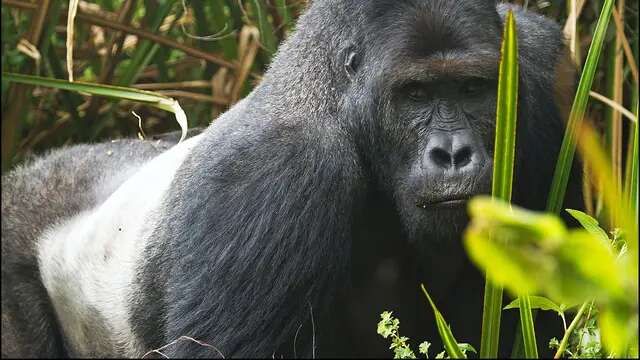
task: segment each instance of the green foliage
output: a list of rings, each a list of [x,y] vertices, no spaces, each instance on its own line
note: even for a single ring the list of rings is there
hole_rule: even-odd
[[[399,329],[400,320],[393,317],[391,311],[386,311],[381,314],[381,318],[377,328],[377,333],[386,339],[390,337],[391,339],[391,344],[389,348],[394,351],[394,358],[399,359],[416,359],[415,353],[411,349],[408,343],[409,338],[400,336]],[[428,347],[431,344],[424,342],[429,345],[421,345],[420,350],[428,351]]]
[[[597,238],[601,240],[605,244],[609,244],[610,241],[608,236],[604,230],[600,227],[598,221],[584,212],[577,210],[569,209],[565,210],[580,223],[586,230]]]
[[[470,202],[469,207],[472,221],[465,234],[465,244],[472,259],[483,268],[488,268],[495,281],[506,286],[516,294],[540,292],[549,294],[552,299],[566,303],[582,302],[592,297],[607,301],[620,300],[626,298],[625,292],[628,286],[637,287],[627,275],[609,246],[587,232],[582,230],[568,230],[555,215],[531,212],[523,209],[512,207],[502,202],[484,197],[477,197]]]
[[[611,239],[606,245],[602,240],[601,232],[595,230],[592,220],[585,214],[579,215],[589,230],[568,230],[555,215],[533,212],[517,208],[496,200],[484,197],[477,197],[470,202],[471,223],[465,234],[465,245],[472,260],[491,275],[496,283],[503,285],[515,295],[534,293],[544,294],[550,299],[536,299],[531,306],[542,309],[549,308],[563,315],[565,309],[556,303],[572,304],[584,303],[579,312],[584,312],[587,301],[594,300],[600,312],[598,321],[603,341],[607,349],[615,354],[625,354],[633,339],[637,338],[638,304],[638,281],[627,268],[638,264],[629,264],[629,253],[615,254]],[[506,307],[515,307],[519,302]]]
[[[449,326],[442,315],[438,310],[435,304],[425,288],[424,285],[421,285],[421,289],[427,298],[431,306],[435,316],[437,328],[444,345],[446,351],[448,355],[452,358],[466,358],[465,354],[458,345],[458,343],[454,337]]]
[[[139,123],[130,115],[133,108],[142,115],[146,132],[152,134],[175,129],[174,121],[163,121],[167,111],[178,111],[164,101],[150,100],[131,89],[121,93],[84,83],[121,84],[170,91],[179,98],[192,126],[204,126],[235,102],[228,89],[240,89],[237,98],[247,94],[260,79],[280,41],[285,38],[307,1],[272,0],[233,0],[185,1],[185,8],[180,1],[134,1],[130,12],[123,13],[123,0],[95,0],[87,3],[100,11],[76,18],[74,68],[79,83],[67,84],[34,78],[20,78],[23,83],[36,84],[40,87],[14,87],[7,76],[2,77],[3,142],[15,144],[3,149],[3,170],[30,153],[69,143],[93,141],[136,134]],[[531,308],[558,312],[567,331],[557,345],[563,355],[580,358],[601,355],[638,356],[637,339],[638,242],[637,235],[638,183],[638,125],[634,122],[629,128],[626,170],[621,180],[603,160],[614,159],[616,150],[608,147],[601,158],[587,153],[582,159],[590,165],[594,185],[603,184],[594,195],[596,216],[568,209],[586,231],[568,231],[556,216],[481,206],[465,241],[477,262],[500,271],[487,282],[481,356],[496,356],[504,282],[513,294],[537,294],[527,298]],[[612,62],[597,61],[605,47],[613,59],[623,53],[613,46],[619,30],[609,24],[613,0],[587,1],[580,15],[575,39],[577,63],[584,63],[548,202],[548,209],[555,214],[560,211],[577,141],[585,141],[578,131],[585,116],[598,120],[613,111],[597,102],[589,106],[589,90],[610,94],[614,83]],[[65,1],[53,0],[49,9],[18,6],[29,2],[18,0],[2,3],[2,71],[37,75],[60,79],[66,77],[64,58],[65,44]],[[517,61],[513,21],[507,19],[500,68],[493,195],[506,200],[510,199],[517,102]],[[627,1],[623,36],[629,41],[634,59],[625,59],[620,104],[638,115],[638,85],[632,76],[631,62],[638,60],[638,1]],[[393,354],[405,357],[416,354],[409,348],[409,340],[399,335],[399,323],[389,314],[381,331],[394,340]],[[573,1],[560,2],[525,2],[531,9],[564,22]],[[244,59],[248,45],[243,49],[242,29],[255,27],[260,35],[255,58]],[[526,298],[519,298],[504,308],[520,308],[525,319],[523,331],[533,333],[528,309],[519,306]],[[614,208],[625,220],[613,225],[602,220],[601,208]],[[39,60],[19,47],[18,41],[32,38]],[[39,11],[47,11],[40,34],[31,33]],[[193,55],[177,45],[212,55],[215,59]],[[578,313],[568,327],[565,319],[579,303]],[[422,342],[417,352],[428,357],[429,342]],[[247,60],[248,76],[240,77],[239,64]],[[164,41],[136,35],[136,30],[147,31]],[[452,332],[442,318],[436,326],[446,334]],[[462,344],[448,341],[464,354],[469,350]],[[132,101],[114,102],[88,93]],[[13,131],[4,131],[4,124],[16,121]],[[624,192],[614,189],[616,183],[624,184]],[[16,114],[15,119],[6,119],[4,114]],[[435,357],[447,358],[445,350]],[[51,90],[55,87],[76,92]]]
[[[500,61],[496,110],[496,126],[493,163],[492,196],[510,202],[513,182],[513,168],[515,148],[519,70],[518,72],[518,50],[516,26],[513,15],[510,10],[505,19]],[[485,285],[483,311],[481,345],[480,353],[481,357],[497,357],[499,340],[503,291],[500,285],[493,284],[488,274]],[[528,352],[532,354],[536,351],[531,349],[531,344],[527,343]],[[530,316],[530,311],[526,307],[523,311],[529,311]]]
[[[103,96],[116,99],[123,99],[136,101],[148,104],[157,108],[174,113],[178,122],[182,129],[181,141],[186,136],[187,128],[187,122],[186,115],[176,100],[163,95],[147,91],[123,87],[79,82],[71,82],[64,80],[54,79],[10,73],[3,73],[3,78],[7,80],[20,83],[50,87],[59,89],[75,91],[81,93],[85,93]]]
[[[529,296],[531,304],[531,309],[551,310],[555,311],[560,315],[565,313],[563,312],[572,307],[561,304],[557,304],[545,297],[541,296]],[[516,309],[520,307],[520,300],[519,298],[512,301],[511,303],[504,307],[504,310],[511,309]]]
[[[163,93],[179,100],[192,127],[205,126],[249,92],[259,81],[278,45],[288,34],[307,1],[284,0],[134,1],[92,0],[81,6],[73,26],[74,41],[73,68],[76,81],[139,87]],[[9,87],[9,82],[2,78],[3,145],[3,166],[5,170],[31,153],[66,144],[133,136],[138,132],[138,120],[131,117],[131,109],[141,116],[146,133],[151,135],[177,129],[174,121],[165,121],[167,114],[154,108],[124,101],[108,101],[82,93],[72,93],[27,86]],[[27,0],[2,2],[2,71],[60,79],[67,78],[65,51],[67,1],[52,0],[49,7],[33,6],[34,2]],[[33,46],[31,53],[26,54],[24,40]],[[41,14],[44,21],[42,26],[34,26]]]
[[[391,344],[389,348],[394,351],[394,358],[399,359],[415,359],[416,355],[411,348],[409,342],[409,338],[401,336],[399,330],[400,320],[392,316],[392,311],[385,311],[380,315],[381,319],[378,324],[377,329],[377,333],[386,339],[391,338]],[[475,348],[469,344],[465,343],[457,343],[454,347],[458,350],[453,352],[455,356],[450,357],[448,350],[443,351],[437,354],[435,358],[438,359],[461,358],[466,358],[466,353],[471,352],[476,353]],[[432,343],[424,341],[418,345],[418,352],[426,358],[429,358],[429,350]]]
[[[559,213],[561,209],[572,166],[575,153],[578,131],[583,121],[589,99],[589,92],[592,87],[599,60],[602,50],[608,25],[614,4],[614,0],[605,0],[598,19],[586,60],[581,75],[574,101],[571,110],[567,127],[561,148],[559,158],[557,162],[550,193],[548,198],[547,209],[552,212]]]

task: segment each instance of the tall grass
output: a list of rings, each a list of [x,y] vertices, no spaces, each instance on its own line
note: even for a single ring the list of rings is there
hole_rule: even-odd
[[[518,61],[517,36],[513,14],[510,10],[505,19],[504,30],[501,51],[501,60],[499,68],[499,75],[496,111],[496,127],[492,185],[492,193],[494,197],[510,202],[512,193],[513,173],[517,112],[518,86]],[[487,279],[485,285],[480,357],[496,357],[498,351],[503,292],[502,287],[492,283],[490,274],[487,274]],[[524,311],[531,311],[525,307]]]

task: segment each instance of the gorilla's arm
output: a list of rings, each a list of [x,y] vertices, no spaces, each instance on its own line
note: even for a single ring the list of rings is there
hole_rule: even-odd
[[[309,317],[312,309],[317,323],[338,287],[345,281],[350,242],[352,215],[360,184],[357,164],[354,155],[339,136],[311,135],[305,139],[301,137],[301,131],[278,127],[267,130],[258,128],[269,125],[256,124],[254,133],[243,133],[241,139],[232,134],[216,135],[211,129],[178,174],[166,206],[166,211],[154,236],[169,239],[171,271],[168,275],[166,301],[167,328],[165,342],[186,334],[213,345],[226,356],[270,356],[280,352],[283,344],[292,343],[298,327],[306,321],[305,328],[310,328]],[[200,357],[217,355],[211,349],[191,343],[184,343],[173,348],[171,353],[178,356]],[[304,344],[310,345],[311,339],[298,338],[298,353],[304,353]],[[222,136],[230,146],[220,148],[219,140]]]

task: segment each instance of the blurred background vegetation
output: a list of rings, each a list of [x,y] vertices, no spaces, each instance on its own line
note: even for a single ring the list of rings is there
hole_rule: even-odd
[[[260,79],[278,45],[285,37],[306,5],[307,0],[94,0],[78,1],[77,14],[73,26],[73,74],[75,80],[134,87],[163,93],[178,100],[186,112],[190,127],[204,126],[249,92]],[[131,114],[132,109],[143,118],[142,127],[147,135],[179,129],[171,114],[134,102],[118,101],[48,88],[15,84],[2,81],[2,158],[4,171],[27,155],[65,144],[135,136],[139,131],[137,118]],[[2,71],[68,79],[66,56],[67,17],[69,7],[76,0],[2,0]],[[633,109],[633,102],[637,97],[637,60],[629,61],[629,56],[638,58],[638,0],[619,0],[605,45],[606,59],[602,59],[594,87],[596,93],[628,109]],[[555,19],[563,25],[578,64],[583,62],[603,0],[521,1],[514,2]],[[620,112],[599,100],[591,102],[589,113],[600,127],[612,151],[615,171],[622,169],[625,126]],[[571,20],[572,8],[578,13],[575,29]]]
[[[61,79],[107,84],[154,91],[177,99],[186,113],[190,128],[205,126],[249,92],[260,80],[280,42],[285,38],[309,0],[2,0],[2,71]],[[603,161],[586,161],[584,176],[585,212],[601,222],[605,237],[615,245],[624,224],[619,218],[631,219],[624,206],[607,205],[603,193],[614,188],[624,189],[632,206],[635,229],[631,250],[637,255],[637,145],[631,136],[637,136],[638,97],[638,0],[616,0],[591,92],[586,116],[596,127],[595,139],[582,149],[583,154],[604,144]],[[173,114],[142,103],[59,90],[49,87],[18,84],[2,79],[2,171],[28,156],[61,145],[123,137],[147,136],[179,129]],[[605,0],[516,0],[510,1],[554,19],[561,24],[577,69],[581,69],[592,40],[597,21]],[[582,334],[577,344],[569,343],[573,324],[565,333],[562,344],[556,344],[559,356],[569,354],[573,357],[601,356],[600,348],[582,346]],[[583,309],[590,309],[579,328],[593,334],[592,300],[584,303],[572,323],[578,324]],[[623,319],[631,319],[637,344],[637,295]],[[637,256],[630,261],[636,270],[629,273],[637,291]],[[597,227],[598,221],[582,216],[588,230]],[[612,333],[622,333],[627,323],[622,320]],[[73,49],[73,62],[67,61],[69,49]],[[584,252],[584,260],[594,259],[592,253]],[[603,283],[617,277],[611,274]],[[68,24],[69,13],[74,21]],[[638,355],[636,346],[631,354]]]
[[[167,0],[99,0],[95,1],[79,1],[73,29],[73,68],[74,80],[133,87],[160,92],[177,99],[187,113],[190,127],[204,126],[248,93],[260,79],[279,43],[283,39],[306,4],[305,0],[257,0],[251,1],[229,0],[185,1]],[[145,134],[151,134],[179,129],[171,114],[137,103],[118,101],[48,88],[12,84],[2,81],[2,157],[4,170],[27,154],[66,144],[137,135],[139,121],[131,113],[132,109],[142,117]],[[2,0],[2,71],[67,79],[66,57],[67,15],[71,0]]]

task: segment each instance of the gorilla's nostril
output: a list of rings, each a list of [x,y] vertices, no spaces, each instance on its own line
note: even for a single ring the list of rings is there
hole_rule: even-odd
[[[454,156],[454,163],[457,168],[460,168],[465,166],[471,162],[472,158],[472,152],[473,154],[471,147],[467,146],[466,146],[456,152]]]
[[[430,151],[430,157],[433,162],[438,166],[443,168],[447,168],[451,167],[452,163],[452,159],[450,153],[445,150],[441,148],[435,148]]]

